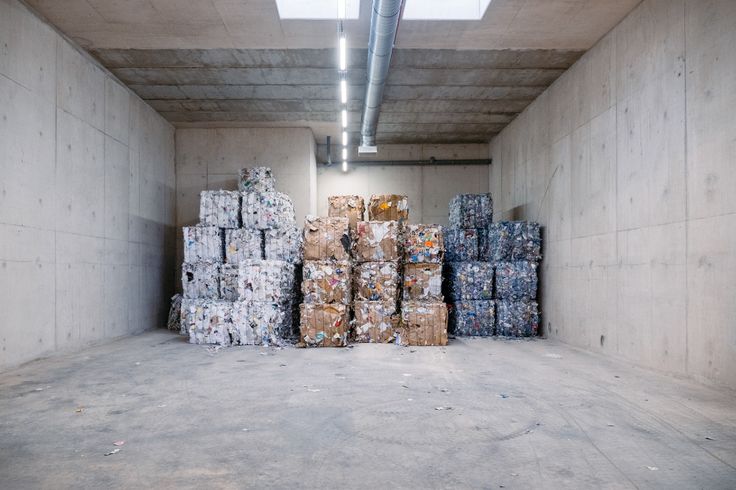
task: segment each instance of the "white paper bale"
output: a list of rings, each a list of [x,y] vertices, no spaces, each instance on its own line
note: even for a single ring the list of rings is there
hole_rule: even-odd
[[[265,230],[283,228],[289,226],[296,226],[295,213],[293,204],[289,196],[283,193],[277,192],[265,192],[259,193],[251,192],[247,192],[242,194],[242,222],[244,228],[251,228]]]
[[[221,231],[218,227],[206,226],[183,227],[184,262],[192,263],[204,261],[215,262],[223,262],[223,248]]]
[[[182,306],[182,325],[188,327],[190,343],[199,344],[230,345],[230,330],[232,311],[232,303],[218,300],[192,300],[184,299]]]
[[[291,303],[262,302],[254,301],[238,301],[233,304],[233,314],[230,326],[230,334],[233,344],[242,345],[258,345],[281,344],[290,333],[291,327]]]
[[[264,235],[264,255],[266,260],[278,260],[296,264],[301,263],[303,255],[302,250],[302,231],[296,226],[287,226],[282,228],[265,230]]]
[[[201,191],[200,196],[200,212],[199,214],[200,224],[208,226],[214,226],[222,228],[233,229],[240,227],[240,204],[241,194],[236,191],[215,190],[211,191]]]
[[[260,167],[244,168],[240,170],[239,190],[242,192],[273,192],[275,189],[275,180],[270,167]]]
[[[184,297],[188,299],[219,299],[220,268],[220,264],[212,262],[202,262],[186,263],[182,264],[182,288]]]
[[[237,301],[239,298],[238,288],[239,266],[236,264],[224,264],[220,267],[219,282],[220,299],[228,301]]]
[[[226,262],[236,264],[245,260],[254,260],[263,259],[263,234],[261,230],[249,229],[241,228],[243,229],[231,229],[225,230],[225,248]]]
[[[241,301],[283,302],[291,299],[294,283],[294,266],[283,261],[263,260],[250,260],[239,263],[238,294]]]

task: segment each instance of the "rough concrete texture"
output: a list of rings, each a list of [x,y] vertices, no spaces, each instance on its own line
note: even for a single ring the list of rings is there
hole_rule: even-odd
[[[403,348],[392,345],[361,344],[349,349],[208,348],[188,344],[173,333],[158,331],[116,341],[78,354],[39,361],[0,376],[0,488],[247,488],[606,488],[731,489],[736,481],[736,394],[656,374],[549,341],[454,340],[447,347]]]
[[[725,0],[646,0],[595,46],[492,142],[491,186],[499,218],[539,220],[544,226],[544,256],[541,287],[545,334],[597,352],[621,357],[648,367],[736,387],[736,205],[735,185],[736,121],[732,116],[736,98],[731,82],[736,76],[736,2]]]
[[[367,204],[372,194],[399,194],[409,196],[409,223],[433,223],[448,225],[448,203],[456,194],[488,192],[489,165],[474,166],[398,165],[372,166],[349,166],[348,172],[341,172],[340,147],[333,147],[332,154],[334,164],[330,167],[319,166],[317,184],[317,210],[320,215],[327,215],[328,197],[332,195],[361,195]],[[403,160],[456,159],[488,159],[488,145],[484,144],[408,145],[381,145],[376,155],[358,155],[354,148],[348,158],[364,161],[386,160],[399,162]],[[321,146],[318,156],[321,161],[326,161],[326,146]]]
[[[0,330],[0,370],[59,350],[74,349],[102,339],[125,335],[164,324],[168,296],[173,292],[174,200],[174,130],[170,125],[84,53],[72,45],[15,0],[0,0],[0,310],[3,314]]]

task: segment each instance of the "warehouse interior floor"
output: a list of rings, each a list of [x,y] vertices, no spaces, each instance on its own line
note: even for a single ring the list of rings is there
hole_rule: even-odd
[[[547,340],[513,341],[486,339],[456,339],[447,347],[410,348],[366,344],[344,349],[209,348],[187,344],[175,334],[159,330],[109,343],[74,354],[36,361],[0,376],[0,488],[202,488],[277,487],[282,488],[373,487],[580,488],[731,488],[736,475],[736,395],[732,392],[660,375]]]

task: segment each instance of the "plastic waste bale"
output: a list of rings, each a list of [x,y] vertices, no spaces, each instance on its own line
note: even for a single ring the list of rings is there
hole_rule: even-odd
[[[200,211],[199,216],[200,224],[207,226],[214,226],[229,229],[235,229],[240,227],[240,207],[241,194],[236,191],[215,190],[211,191],[201,191],[200,196]]]
[[[193,299],[197,298],[204,299],[219,299],[220,267],[219,263],[199,261],[200,262],[186,263],[182,264],[182,286],[183,296],[188,299]]]
[[[356,232],[356,240],[353,247],[355,260],[359,262],[382,261],[394,261],[399,260],[400,256],[399,249],[399,238],[400,226],[397,221],[362,221],[357,223]]]
[[[275,189],[275,179],[270,168],[259,166],[261,167],[244,168],[240,170],[239,191],[251,193],[262,193],[273,192]]]
[[[369,201],[368,212],[368,221],[397,221],[401,223],[408,221],[409,211],[407,196],[390,194],[388,195],[373,195]]]
[[[493,265],[487,262],[473,261],[471,262],[449,262],[445,263],[445,274],[448,298],[450,301],[469,300],[481,300],[493,298],[493,286],[494,270]]]
[[[282,261],[264,260],[250,260],[239,263],[238,280],[238,292],[239,300],[244,301],[284,302],[291,299],[293,293],[294,265]]]
[[[242,229],[229,229],[225,230],[225,248],[226,262],[236,264],[245,260],[254,260],[263,259],[263,233],[261,230],[240,228]]]
[[[343,217],[348,218],[349,228],[351,233],[355,233],[357,227],[357,223],[364,220],[365,206],[362,196],[352,195],[343,195],[339,196],[328,196],[328,217]]]
[[[264,230],[269,229],[276,229],[295,225],[295,213],[293,204],[291,198],[282,192],[246,192],[242,194],[242,210],[241,214],[243,227],[248,228]]]
[[[281,345],[290,336],[291,328],[291,303],[282,303],[251,301],[238,301],[233,303],[233,315],[230,330],[230,334],[233,344],[240,345]]]
[[[298,264],[302,262],[302,231],[296,226],[287,226],[283,228],[264,230],[264,255],[267,260],[280,260],[294,264]]]
[[[444,260],[447,262],[456,262],[473,261],[478,260],[478,230],[472,229],[444,228],[444,237],[445,253]]]
[[[191,227],[183,227],[184,262],[191,263],[203,261],[222,262],[224,257],[222,236],[220,228],[208,226],[195,226]]]
[[[401,345],[422,346],[442,346],[447,344],[447,327],[448,317],[446,304],[438,302],[406,302],[402,305],[401,318],[401,323],[396,336],[396,343]]]
[[[399,274],[397,262],[364,262],[355,266],[353,272],[353,287],[355,295],[355,299],[361,301],[391,301],[395,303],[397,299],[399,283]]]
[[[415,264],[413,263],[404,264],[403,292],[402,296],[404,301],[442,301],[442,264],[424,263]]]
[[[232,312],[232,302],[216,300],[192,300],[184,299],[182,306],[182,322],[188,326],[189,334],[189,342],[195,344],[210,344],[227,346],[231,343],[229,334]]]
[[[449,202],[449,222],[451,227],[471,229],[476,228],[485,228],[492,222],[493,204],[491,194],[488,193],[484,194],[463,194],[457,195]]]
[[[349,307],[344,304],[317,304],[301,303],[300,308],[300,338],[304,345],[311,347],[342,347],[347,345],[349,325]]]
[[[492,300],[464,300],[457,302],[450,306],[449,315],[449,330],[458,336],[493,336],[495,328],[495,302]]]
[[[348,219],[343,217],[320,217],[308,216],[305,220],[303,243],[303,256],[304,260],[346,260],[350,258],[350,241],[348,223]]]
[[[496,300],[496,335],[512,337],[528,337],[537,335],[539,327],[539,314],[537,302],[528,300],[522,301]]]
[[[515,262],[498,262],[495,264],[496,284],[496,298],[515,301],[527,299],[536,299],[538,282],[537,270],[538,266],[536,262],[520,261]]]
[[[354,337],[356,342],[369,343],[385,343],[392,342],[395,338],[395,332],[398,322],[396,301],[355,301],[354,306]]]
[[[443,262],[444,248],[443,234],[441,225],[429,224],[415,224],[406,226],[403,234],[403,240],[404,258],[406,262],[417,263],[427,262],[434,263],[439,263]]]
[[[518,221],[503,221],[489,225],[487,232],[487,241],[482,248],[484,253],[484,260],[493,262],[502,261],[537,261],[541,259],[541,238],[539,223]]]
[[[351,270],[349,261],[305,261],[303,265],[303,274],[302,285],[303,301],[307,303],[342,303],[348,305],[351,301]]]

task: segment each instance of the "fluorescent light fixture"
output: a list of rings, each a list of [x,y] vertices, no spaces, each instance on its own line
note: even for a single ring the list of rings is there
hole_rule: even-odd
[[[346,39],[343,34],[339,39],[339,69],[344,72],[347,68],[347,63],[346,59],[347,55],[346,50]]]
[[[348,144],[348,133],[345,131],[343,131],[342,134],[342,142],[343,146],[347,146]]]
[[[359,19],[360,9],[360,0],[276,0],[279,17],[283,19],[333,20],[337,18],[350,20]]]
[[[347,160],[347,148],[343,148],[342,151],[342,158],[343,160]]]
[[[348,123],[348,117],[347,112],[344,108],[341,112],[342,127],[345,128],[347,127]]]
[[[348,168],[348,164],[347,160],[343,160],[342,165],[342,170],[343,172],[347,172]]]
[[[402,20],[436,20],[440,21],[461,20],[481,20],[492,0],[454,0],[450,2],[446,0],[405,0],[405,5]]]
[[[347,102],[347,83],[345,79],[341,79],[343,80],[340,80],[340,97],[341,103],[346,104]]]

